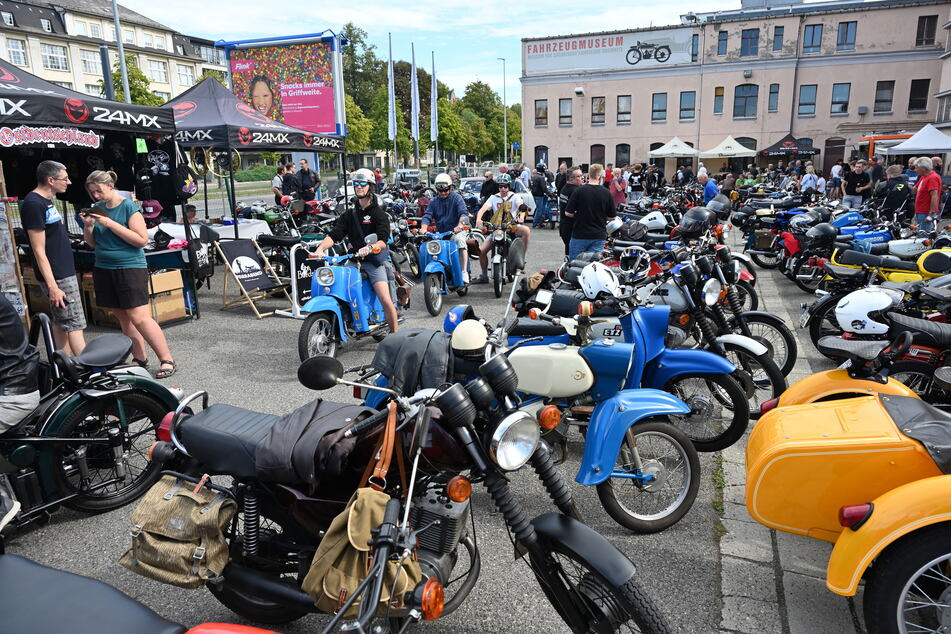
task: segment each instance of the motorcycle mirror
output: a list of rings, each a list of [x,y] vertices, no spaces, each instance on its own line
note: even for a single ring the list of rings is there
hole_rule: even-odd
[[[326,356],[316,356],[307,359],[298,367],[298,380],[303,386],[313,390],[325,390],[337,385],[338,381],[344,374],[344,369],[340,361],[332,357]]]
[[[408,455],[411,457],[415,456],[418,451],[420,451],[425,444],[428,437],[431,418],[431,413],[428,407],[423,406],[418,414]]]
[[[370,234],[365,237],[365,245],[369,245],[373,244],[378,241],[377,234],[373,233],[374,234]]]

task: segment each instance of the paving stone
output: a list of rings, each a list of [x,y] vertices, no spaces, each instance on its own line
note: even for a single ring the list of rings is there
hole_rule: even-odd
[[[727,556],[723,556],[721,564],[721,588],[723,597],[743,597],[777,603],[775,578],[772,563],[766,564],[755,563]]]
[[[776,531],[780,564],[782,570],[822,579],[824,584],[829,556],[833,548],[833,544],[815,539]]]
[[[769,529],[757,523],[723,519],[722,522],[727,532],[720,540],[721,554],[762,562],[773,562],[772,546]]]
[[[724,461],[727,462],[743,464],[745,461],[745,442],[738,442],[722,451],[722,456]]]
[[[729,485],[729,484],[723,488],[723,498],[725,502],[729,502],[741,504],[745,504],[745,485]]]
[[[823,580],[794,573],[785,573],[783,579],[787,615],[790,634],[851,634],[856,633],[847,599],[828,591]]]
[[[755,523],[755,521],[750,515],[745,505],[731,502],[724,502],[724,512],[723,517],[726,519]]]
[[[721,629],[748,634],[782,633],[782,623],[777,604],[740,597],[724,597],[721,618]]]
[[[731,485],[740,485],[745,484],[745,466],[743,463],[724,461],[723,465],[724,479],[726,484]]]

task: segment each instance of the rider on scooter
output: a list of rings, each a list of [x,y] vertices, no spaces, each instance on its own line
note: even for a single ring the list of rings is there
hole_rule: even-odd
[[[398,314],[391,297],[386,264],[388,257],[387,244],[390,232],[390,221],[385,211],[381,208],[373,191],[375,184],[373,174],[368,168],[358,169],[353,176],[352,182],[356,196],[350,209],[340,215],[317,249],[316,256],[322,257],[324,252],[346,236],[356,251],[356,256],[361,259],[360,267],[366,274],[383,308],[391,332],[398,332]],[[377,241],[372,244],[366,245],[365,237],[373,234],[377,235]],[[347,261],[348,266],[357,266],[356,261],[352,259]]]
[[[457,244],[464,282],[468,284],[470,280],[467,268],[467,245],[468,233],[462,233],[464,225],[468,224],[468,213],[464,199],[459,193],[452,191],[452,179],[447,173],[441,173],[435,178],[434,187],[438,195],[431,200],[421,220],[422,228],[432,224],[435,226],[429,230],[433,232],[453,232],[452,240]]]
[[[499,193],[491,196],[479,210],[476,219],[476,229],[483,230],[482,216],[486,211],[491,210],[490,222],[498,226],[514,220],[520,223],[524,222],[526,207],[519,195],[510,192],[512,178],[507,174],[501,174],[498,178]],[[492,248],[493,242],[490,236],[486,236],[480,248],[479,260],[483,271],[481,277],[472,283],[479,284],[488,283],[488,253]],[[516,230],[517,235],[522,238],[527,253],[531,231],[528,227],[520,224]]]

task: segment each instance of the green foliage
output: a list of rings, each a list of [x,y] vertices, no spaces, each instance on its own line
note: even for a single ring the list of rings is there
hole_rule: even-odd
[[[262,151],[260,154],[261,159],[267,164],[271,164],[276,165],[281,158],[279,153],[271,151]]]
[[[127,74],[132,103],[140,105],[153,106],[161,106],[165,101],[151,92],[150,87],[150,80],[138,66],[133,55],[125,55],[126,61]],[[116,101],[125,102],[125,94],[123,89],[120,65],[117,59],[112,71],[112,82]],[[99,85],[105,93],[103,80],[99,80]]]
[[[347,127],[347,138],[345,144],[346,151],[349,153],[357,153],[365,151],[370,148],[370,136],[373,125],[370,120],[364,114],[362,109],[349,94],[345,96],[346,105]]]
[[[209,77],[213,78],[223,85],[227,87],[227,86],[223,72],[212,69],[205,69],[202,73],[197,79],[196,83],[199,83],[205,79]]]
[[[465,152],[475,154],[481,157],[492,153],[496,145],[495,141],[488,130],[484,119],[468,108],[464,108],[460,114],[463,123],[469,134],[469,138]]]
[[[441,150],[459,153],[463,152],[469,142],[469,135],[462,120],[453,105],[445,98],[440,98],[437,103],[437,107],[439,118],[439,146]]]
[[[493,119],[502,117],[502,103],[500,98],[491,88],[487,83],[480,81],[476,81],[467,85],[465,94],[462,99],[463,107],[470,110],[487,123],[491,122]]]
[[[234,175],[235,181],[242,182],[271,181],[276,174],[276,166],[259,165],[249,169],[236,171]]]
[[[372,103],[368,117],[371,124],[369,147],[373,149],[387,151],[393,149],[393,142],[388,137],[387,88],[385,82],[377,91]],[[412,145],[405,122],[399,114],[401,105],[397,98],[396,102],[397,116],[397,149],[401,157],[406,157],[412,152]]]
[[[345,93],[351,97],[363,112],[369,112],[375,93],[379,85],[386,85],[386,68],[385,61],[376,57],[376,47],[367,43],[367,32],[350,22],[343,27],[342,34],[349,40],[349,44],[343,47],[342,54]]]

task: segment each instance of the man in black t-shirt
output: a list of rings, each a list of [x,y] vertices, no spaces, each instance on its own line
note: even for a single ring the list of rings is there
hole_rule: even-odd
[[[569,245],[568,260],[572,260],[582,252],[603,250],[607,235],[606,226],[608,219],[616,217],[616,211],[610,191],[601,185],[603,166],[599,164],[592,164],[588,171],[589,182],[572,193],[565,210],[566,215],[570,214],[574,216],[574,224]]]
[[[573,215],[570,216],[566,214],[566,208],[573,192],[579,188],[582,184],[582,169],[577,166],[573,166],[567,169],[566,176],[566,181],[559,194],[558,205],[559,203],[559,234],[565,246],[565,255],[567,256],[569,252],[569,244],[571,239],[575,219]]]
[[[85,346],[83,331],[86,325],[72,251],[64,218],[53,202],[56,195],[64,193],[71,182],[64,165],[58,162],[46,160],[37,166],[37,187],[25,196],[20,206],[20,213],[23,226],[29,237],[33,267],[42,289],[49,297],[52,312],[53,332],[56,346],[72,355],[79,355]]]
[[[841,186],[843,195],[842,200],[844,206],[851,208],[860,208],[866,198],[870,195],[871,185],[871,180],[869,175],[866,171],[866,162],[862,160],[857,161],[853,170],[845,174],[843,178],[843,182]]]
[[[291,196],[296,200],[301,199],[301,186],[299,178],[295,173],[295,167],[294,163],[290,162],[284,165],[286,170],[282,180],[282,193],[287,196]]]

